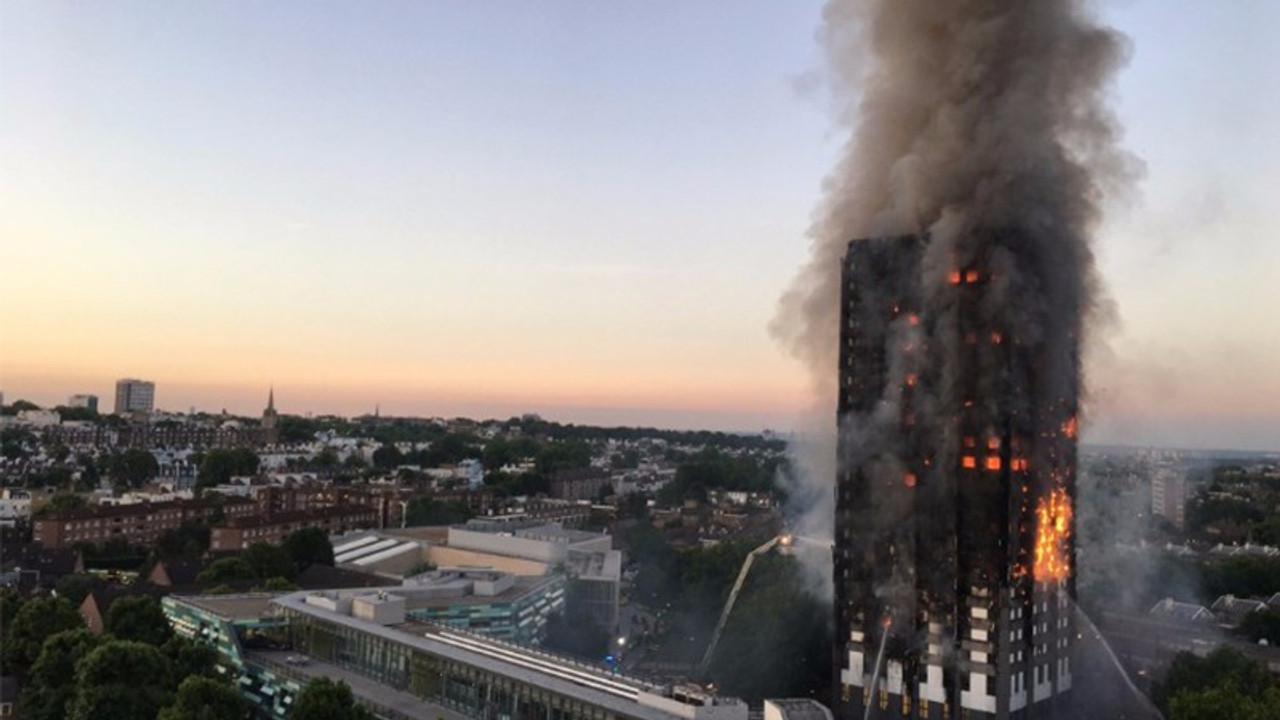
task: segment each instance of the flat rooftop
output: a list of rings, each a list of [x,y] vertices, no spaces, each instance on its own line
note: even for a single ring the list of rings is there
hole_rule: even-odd
[[[474,667],[538,687],[640,720],[672,720],[678,716],[638,701],[638,696],[643,693],[662,694],[662,688],[634,678],[610,674],[599,668],[549,654],[427,624],[411,622],[390,626],[384,626],[306,604],[306,592],[284,594],[274,600],[277,604],[292,611]]]
[[[387,716],[387,710],[395,711],[401,717],[416,720],[474,720],[447,708],[428,702],[407,692],[399,691],[369,678],[333,665],[308,657],[305,663],[294,662],[298,654],[289,651],[252,650],[245,652],[245,659],[262,667],[269,668],[278,675],[290,678],[304,685],[313,678],[324,677],[345,682],[359,701]]]
[[[411,611],[415,609],[462,605],[477,605],[513,602],[552,583],[559,578],[554,577],[514,576],[514,586],[498,594],[490,596],[469,594],[459,597],[424,598],[406,597],[406,608]],[[390,594],[395,594],[396,587],[383,588]]]
[[[250,620],[277,615],[276,608],[272,601],[281,593],[251,593],[247,594],[225,595],[171,596],[175,600],[191,605],[225,620]]]

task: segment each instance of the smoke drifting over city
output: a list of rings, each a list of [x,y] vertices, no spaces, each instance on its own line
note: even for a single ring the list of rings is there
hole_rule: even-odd
[[[1081,327],[1096,318],[1100,292],[1091,243],[1105,197],[1124,187],[1133,175],[1133,161],[1118,148],[1119,129],[1105,102],[1109,82],[1127,56],[1126,39],[1099,24],[1089,3],[1076,0],[1050,3],[973,0],[939,3],[922,0],[876,0],[864,2],[833,1],[826,6],[820,35],[839,123],[851,132],[838,163],[828,177],[810,229],[811,255],[782,298],[771,329],[777,339],[809,368],[820,409],[817,431],[830,433],[836,389],[842,257],[851,238],[915,235],[929,238],[921,266],[924,307],[943,322],[954,315],[944,279],[957,268],[980,265],[990,274],[980,302],[981,322],[1006,334],[1005,341],[1032,348],[1046,366],[1037,369],[1030,398],[1003,398],[1006,411],[1077,395]],[[812,450],[798,452],[799,497],[811,501],[797,521],[799,531],[831,537],[834,438],[809,440]],[[955,334],[937,326],[929,330],[934,342],[950,342]],[[938,368],[940,388],[949,385],[948,368]],[[928,410],[939,416],[951,409],[938,405]],[[1067,326],[1070,332],[1042,332]]]

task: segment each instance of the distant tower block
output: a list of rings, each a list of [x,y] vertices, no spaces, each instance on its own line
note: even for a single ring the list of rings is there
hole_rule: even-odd
[[[1061,696],[1072,687],[1073,607],[1075,590],[1073,501],[1075,496],[1078,321],[1019,338],[1010,314],[1019,310],[992,301],[993,281],[983,260],[947,267],[925,262],[929,240],[913,236],[851,241],[842,275],[838,415],[839,439],[834,550],[836,711],[840,718],[1001,719],[1053,717]]]
[[[115,395],[114,414],[123,415],[134,413],[149,413],[154,410],[155,386],[153,382],[129,378],[116,381]]]

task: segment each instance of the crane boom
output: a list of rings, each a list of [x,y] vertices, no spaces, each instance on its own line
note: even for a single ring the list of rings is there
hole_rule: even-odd
[[[781,542],[785,545],[789,545],[791,541],[790,535],[781,535],[773,538],[751,551],[745,559],[715,628],[710,642],[698,667],[700,674],[705,674],[707,670],[729,616],[756,558],[765,553]]]

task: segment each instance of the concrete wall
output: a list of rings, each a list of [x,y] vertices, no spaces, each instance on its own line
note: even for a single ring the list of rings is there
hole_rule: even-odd
[[[511,556],[555,564],[563,561],[567,548],[567,544],[546,542],[502,534],[471,531],[459,528],[450,528],[448,532],[448,543],[450,547]]]
[[[550,566],[549,563],[482,552],[439,546],[433,546],[427,549],[427,561],[439,567],[461,567],[465,566],[490,567],[517,575],[528,576],[541,576],[546,575]]]

